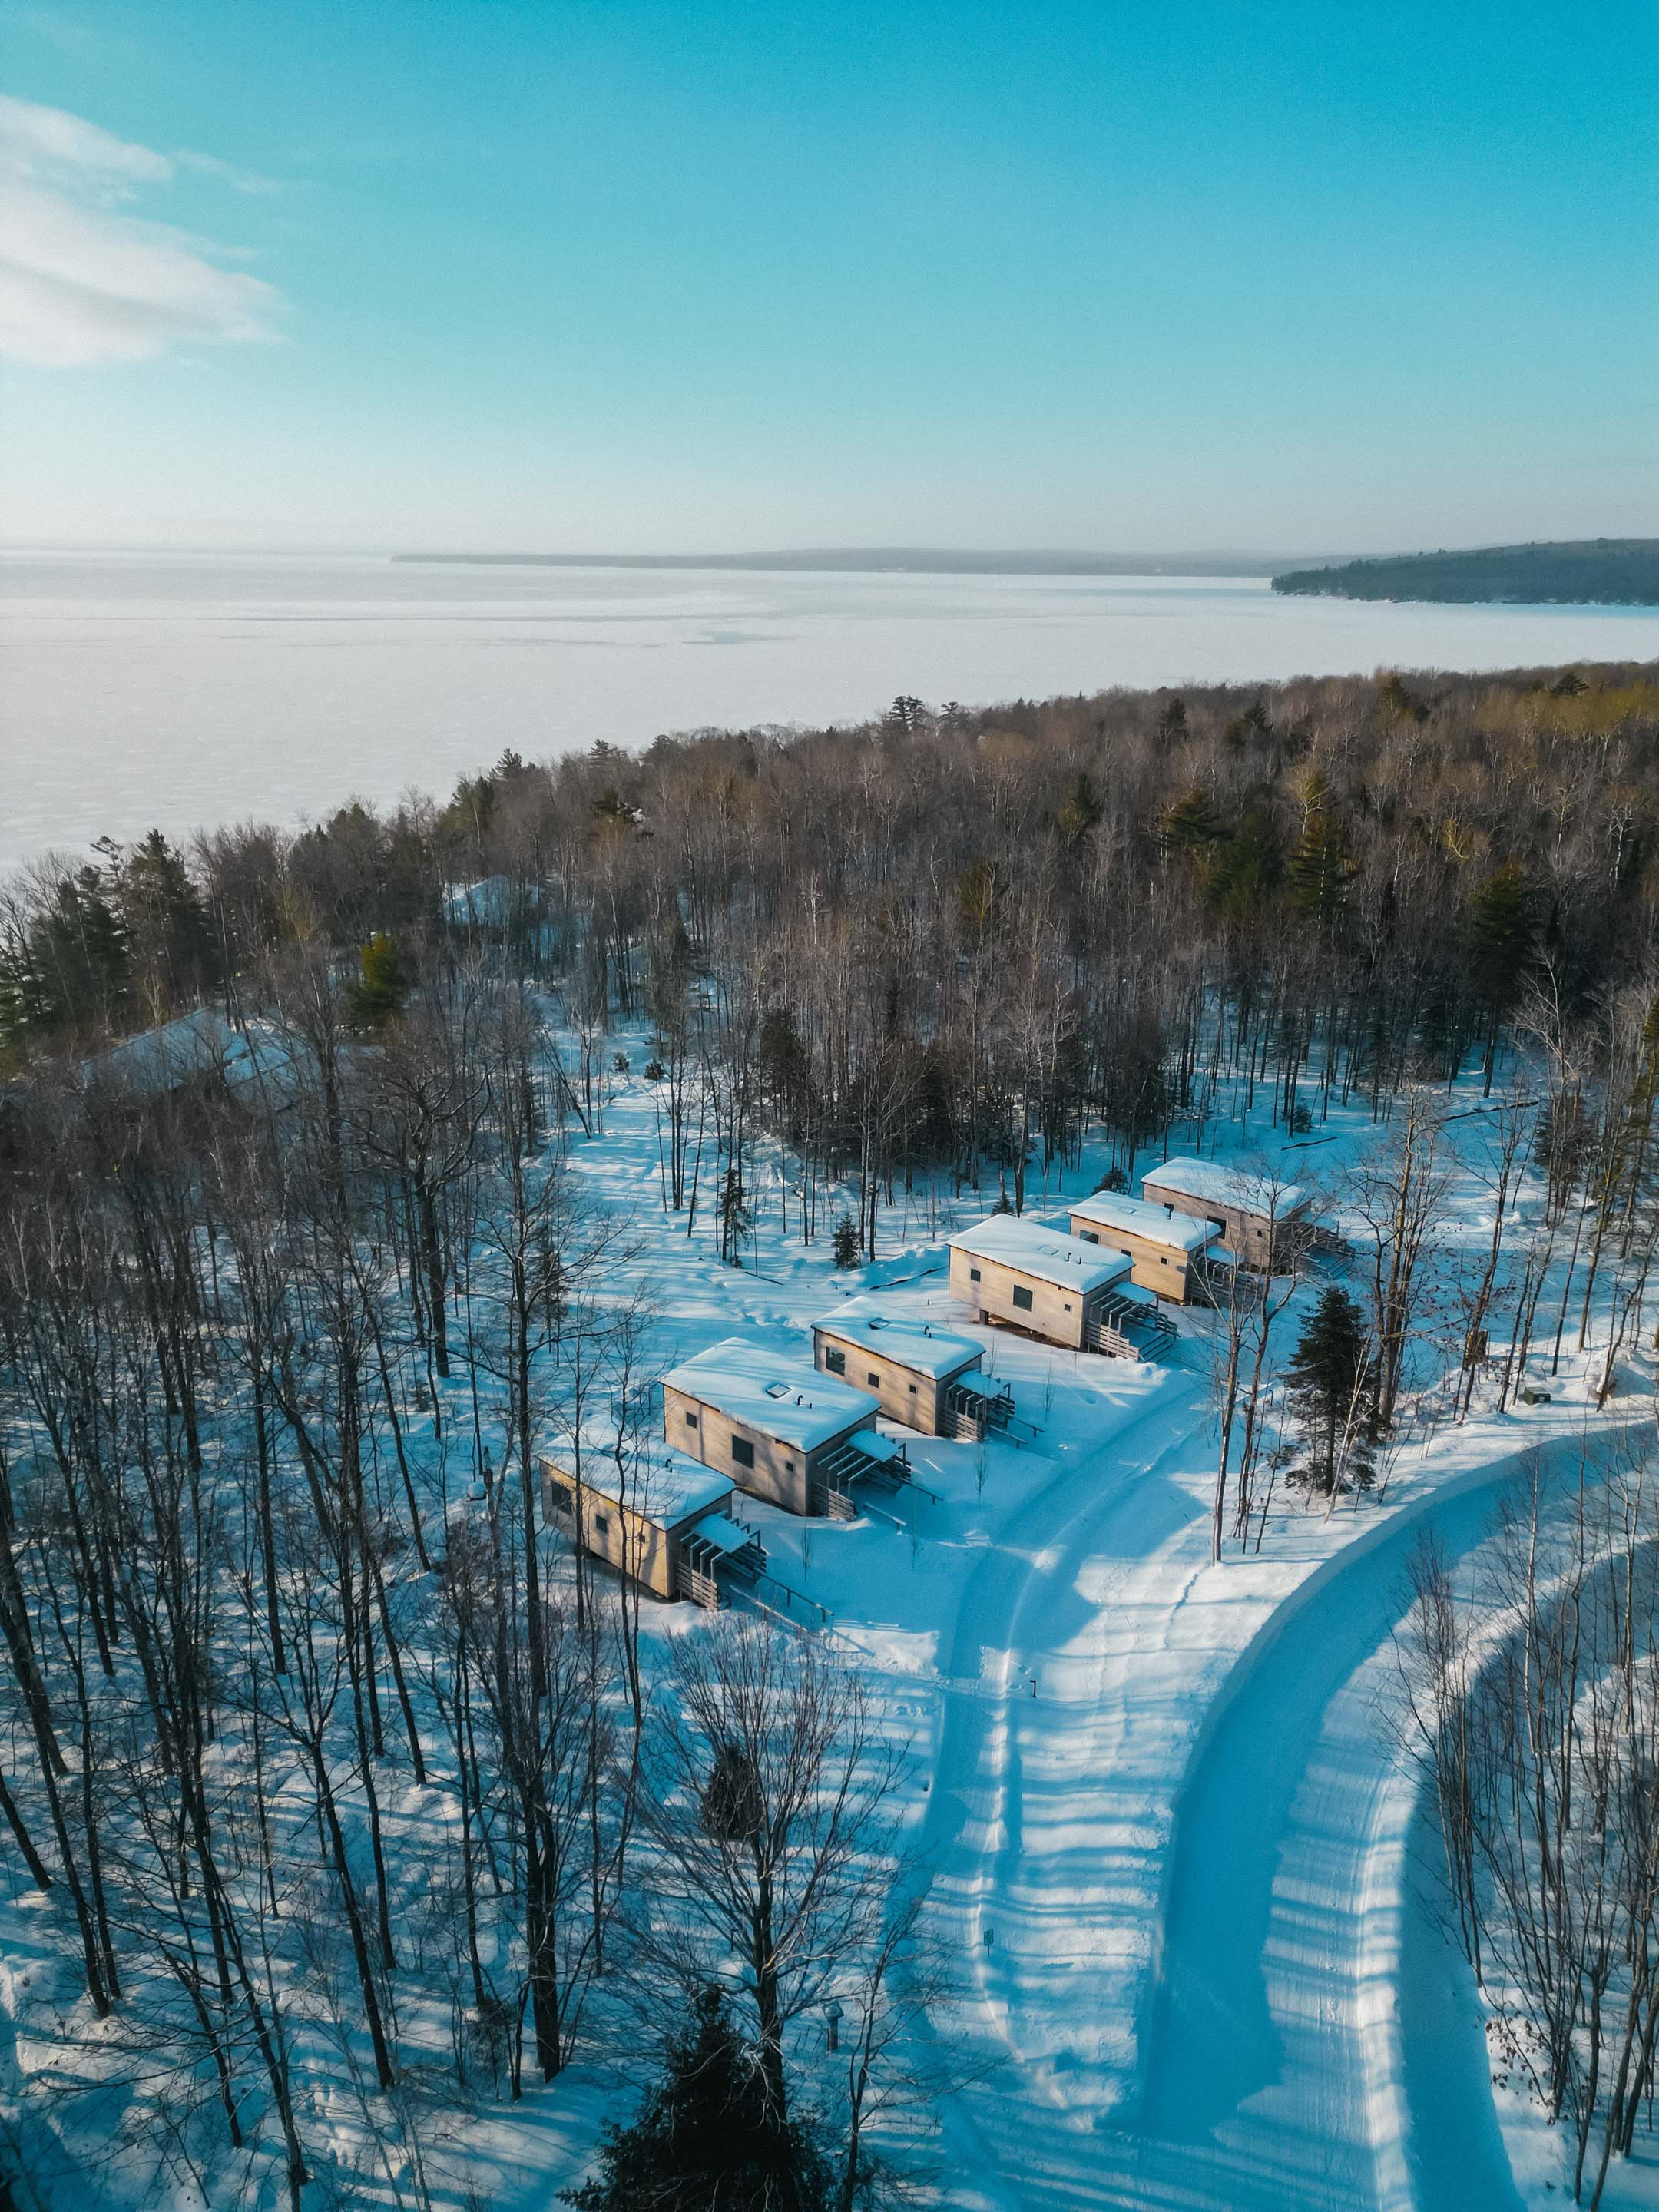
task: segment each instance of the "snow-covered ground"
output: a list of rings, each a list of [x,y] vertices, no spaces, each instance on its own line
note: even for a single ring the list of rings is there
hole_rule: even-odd
[[[1183,1314],[1174,1357],[1154,1367],[1072,1355],[975,1326],[946,1294],[942,1238],[987,1203],[971,1197],[918,1225],[877,1266],[827,1279],[822,1243],[805,1253],[763,1222],[752,1274],[709,1266],[690,1243],[665,1286],[672,1339],[682,1352],[737,1329],[787,1344],[834,1289],[884,1285],[890,1308],[983,1336],[993,1369],[1041,1432],[1024,1449],[990,1445],[980,1490],[972,1447],[908,1438],[913,1465],[939,1502],[910,1498],[847,1527],[754,1514],[784,1576],[830,1609],[911,1736],[923,1780],[916,1825],[932,1931],[966,1972],[973,2002],[950,2025],[979,2063],[942,2117],[947,2195],[963,2206],[1378,2207],[1390,2212],[1519,2203],[1490,2092],[1479,2008],[1423,1893],[1430,1852],[1408,1848],[1416,1790],[1376,1708],[1390,1685],[1409,1547],[1430,1524],[1453,1558],[1479,1546],[1500,1490],[1540,1450],[1558,1460],[1640,1414],[1591,1412],[1578,1359],[1565,1358],[1552,1403],[1445,1428],[1393,1467],[1382,1502],[1274,1511],[1258,1554],[1209,1560],[1215,1443],[1206,1317]],[[627,1085],[606,1111],[605,1136],[573,1155],[577,1171],[660,1220],[650,1095]],[[1344,1170],[1376,1133],[1358,1109],[1295,1146],[1253,1129],[1241,1157],[1339,1190]],[[1444,1227],[1443,1264],[1449,1271],[1490,1234],[1480,1113],[1472,1109]],[[1517,2106],[1504,2112],[1535,2203],[1559,2196],[1559,2145]],[[1086,1153],[1081,1171],[1029,1201],[1039,1213],[1094,1184],[1101,1163]]]
[[[1560,2202],[1559,2146],[1519,2107],[1494,2112],[1477,2007],[1420,1892],[1412,1780],[1379,1717],[1411,1544],[1431,1523],[1453,1557],[1479,1546],[1498,1490],[1535,1449],[1560,1458],[1643,1416],[1624,1395],[1591,1412],[1579,1358],[1565,1359],[1553,1403],[1441,1427],[1391,1465],[1382,1498],[1308,1511],[1292,1493],[1269,1516],[1259,1551],[1210,1562],[1215,1450],[1207,1315],[1182,1313],[1175,1351],[1157,1365],[1075,1355],[980,1327],[947,1294],[944,1238],[989,1208],[994,1191],[884,1215],[879,1261],[838,1274],[824,1234],[805,1249],[785,1230],[776,1184],[764,1195],[746,1269],[720,1264],[706,1207],[692,1236],[661,1207],[653,1086],[622,1076],[591,1142],[572,1133],[571,1172],[635,1221],[661,1311],[659,1370],[734,1334],[811,1360],[810,1320],[842,1294],[880,1290],[894,1314],[934,1319],[979,1339],[1027,1427],[983,1448],[905,1435],[917,1486],[847,1523],[800,1521],[745,1499],[781,1578],[824,1608],[912,1753],[909,1810],[927,1928],[958,1966],[969,1999],[945,2027],[968,2062],[939,2113],[941,2192],[973,2212],[1074,2212],[1113,2206],[1436,2212]],[[541,2212],[584,2168],[600,2123],[631,2090],[629,2080],[580,2065],[519,2107],[459,2124],[445,2165],[496,2207]],[[1358,1108],[1281,1152],[1260,1121],[1231,1145],[1249,1163],[1332,1187],[1375,1130]],[[1491,1200],[1479,1167],[1481,1116],[1472,1112],[1446,1220],[1447,1265],[1485,1243]],[[1096,1185],[1104,1154],[1087,1146],[1081,1168],[1027,1200],[1041,1214]],[[9,1974],[29,1971],[25,1914],[0,1908]],[[650,1609],[647,1638],[698,1630],[688,1607]],[[395,1814],[411,1831],[435,1813],[414,1794]],[[646,1038],[614,1039],[641,1066]]]

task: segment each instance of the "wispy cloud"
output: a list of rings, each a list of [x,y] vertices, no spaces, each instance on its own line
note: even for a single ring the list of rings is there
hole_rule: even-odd
[[[153,358],[183,343],[245,343],[271,337],[281,296],[273,286],[219,264],[228,250],[142,216],[133,205],[142,191],[168,185],[183,169],[205,174],[246,193],[276,188],[206,155],[162,153],[125,140],[70,112],[0,95],[0,354],[35,365],[67,367]]]

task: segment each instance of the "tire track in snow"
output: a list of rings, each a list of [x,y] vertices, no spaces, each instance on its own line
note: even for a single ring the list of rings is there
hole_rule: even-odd
[[[1170,1843],[1163,1945],[1141,2053],[1143,2091],[1133,2203],[1215,2207],[1217,2212],[1352,2212],[1357,2205],[1429,2212],[1502,2212],[1517,2203],[1486,2082],[1483,2051],[1457,2048],[1463,2028],[1443,2020],[1432,2051],[1405,2048],[1397,2025],[1401,1895],[1412,1786],[1376,1725],[1375,1698],[1387,1679],[1389,1641],[1407,1606],[1406,1569],[1412,1547],[1431,1525],[1453,1556],[1466,1556],[1486,1534],[1494,1491],[1530,1462],[1531,1447],[1447,1480],[1334,1554],[1285,1600],[1237,1664],[1186,1774]],[[1576,1456],[1581,1439],[1563,1434],[1539,1443],[1545,1461]],[[1441,2106],[1456,2097],[1455,2124],[1446,2125]],[[1589,1443],[1597,1455],[1611,1444],[1613,1431]],[[1417,2142],[1432,2140],[1432,2159],[1416,2155]]]

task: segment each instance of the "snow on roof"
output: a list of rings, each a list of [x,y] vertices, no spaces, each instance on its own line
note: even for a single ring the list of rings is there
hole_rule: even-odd
[[[741,1550],[755,1540],[755,1533],[750,1526],[730,1516],[714,1516],[698,1523],[694,1533],[698,1540],[720,1552],[727,1553]]]
[[[940,1380],[981,1359],[982,1347],[972,1340],[909,1316],[892,1316],[877,1295],[850,1297],[811,1322],[812,1328],[870,1348],[913,1370]]]
[[[300,1086],[309,1057],[295,1036],[264,1017],[252,1017],[237,1029],[215,1009],[202,1007],[130,1036],[82,1064],[82,1073],[92,1082],[114,1081],[151,1094],[171,1091],[189,1081],[218,1073],[233,1090],[258,1081],[290,1091]]]
[[[1143,1192],[1156,1188],[1170,1189],[1201,1202],[1211,1202],[1282,1220],[1306,1203],[1310,1194],[1301,1186],[1277,1182],[1272,1175],[1227,1166],[1218,1163],[1187,1157],[1168,1161],[1142,1177]]]
[[[1100,1248],[1034,1221],[1008,1214],[996,1214],[950,1237],[951,1247],[978,1257],[987,1258],[1060,1287],[1077,1289],[1086,1294],[1113,1283],[1127,1273],[1132,1262],[1121,1254],[1104,1255]]]
[[[450,887],[444,893],[443,909],[447,921],[455,927],[505,929],[516,915],[534,912],[540,906],[540,885],[531,882],[521,882],[505,874],[495,874],[470,885]]]
[[[1188,1252],[1196,1251],[1219,1233],[1212,1224],[1146,1200],[1121,1194],[1101,1192],[1070,1202],[1069,1213],[1073,1222],[1080,1219],[1097,1227],[1118,1231]]]
[[[830,1379],[798,1360],[781,1357],[735,1336],[723,1340],[673,1369],[663,1377],[664,1384],[714,1407],[732,1419],[801,1449],[811,1450],[874,1415],[875,1401],[866,1393]]]
[[[613,1439],[584,1437],[579,1477],[582,1487],[669,1528],[729,1497],[734,1486],[730,1478],[653,1437],[625,1448],[619,1468]],[[549,1461],[555,1471],[574,1480],[577,1478],[577,1454],[568,1441]]]
[[[858,1447],[869,1458],[879,1463],[890,1464],[899,1462],[904,1458],[904,1448],[899,1442],[872,1429],[857,1438]]]

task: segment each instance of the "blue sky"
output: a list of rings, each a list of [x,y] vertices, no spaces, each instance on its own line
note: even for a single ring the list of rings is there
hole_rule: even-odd
[[[886,544],[1146,550],[1360,550],[1659,529],[1659,9],[1636,3],[1139,3],[643,6],[461,0],[111,0],[91,7],[0,4],[0,258],[3,536],[11,542],[647,550]]]

